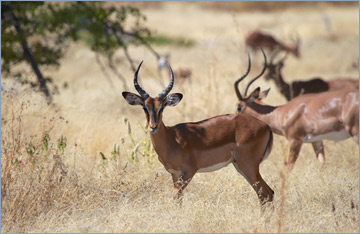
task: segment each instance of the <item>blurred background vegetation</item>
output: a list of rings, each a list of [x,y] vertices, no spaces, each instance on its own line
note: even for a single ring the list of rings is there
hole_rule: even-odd
[[[341,7],[342,6],[356,6],[359,4],[355,1],[318,1],[314,2],[310,1],[299,1],[301,2],[295,1],[264,1],[259,4],[259,2],[253,1],[234,1],[236,2],[230,1],[206,1],[204,2],[197,2],[197,4],[203,7],[211,9],[223,10],[230,11],[240,12],[259,11],[267,11],[267,12],[271,11],[273,12],[282,11],[286,9],[295,7],[298,8],[315,7],[320,7],[326,5],[332,5]]]
[[[113,58],[115,51],[121,49],[134,72],[135,70],[134,60],[128,50],[129,46],[145,46],[158,60],[160,56],[152,47],[153,46],[171,45],[186,47],[191,47],[195,41],[179,37],[174,38],[164,35],[155,35],[145,26],[146,18],[140,11],[145,8],[159,8],[163,7],[163,2],[132,2],[130,7],[128,2],[15,2],[2,1],[1,34],[1,53],[2,60],[1,65],[2,73],[7,77],[14,77],[23,84],[27,84],[43,92],[49,103],[53,101],[51,96],[59,91],[58,87],[54,85],[51,77],[43,75],[42,70],[51,67],[55,68],[59,67],[59,62],[71,41],[83,41],[93,51],[107,58],[107,65],[116,74],[123,84],[124,89],[128,88],[121,72],[117,71]],[[210,1],[188,2],[184,4],[194,4],[206,9],[239,12],[248,11],[278,11],[294,7],[298,8],[305,7],[320,7],[325,4],[340,6],[357,6],[357,2],[353,1],[315,2],[293,2],[289,1],[281,2],[264,2],[260,4],[256,2]],[[12,69],[21,62],[28,62],[36,76],[36,80],[29,79],[29,74],[23,70]]]
[[[145,45],[157,56],[147,41],[158,42],[151,35],[149,30],[143,24],[146,19],[137,8],[126,6],[121,6],[117,8],[113,6],[105,6],[104,2],[69,2],[65,3],[51,2],[2,2],[2,20],[1,24],[2,36],[2,43],[1,47],[2,53],[2,71],[7,75],[10,73],[23,83],[28,83],[35,88],[37,85],[51,103],[51,94],[47,84],[52,82],[51,77],[43,77],[41,68],[47,66],[59,67],[59,60],[63,55],[70,41],[84,40],[91,50],[106,56],[109,62],[109,66],[113,66],[112,58],[115,50],[121,48],[126,55],[128,61],[133,69],[135,70],[131,56],[128,51],[129,45]],[[22,71],[13,72],[13,66],[24,61],[28,62],[31,66],[33,71],[37,77],[37,82],[30,82]],[[124,25],[128,20],[133,20],[130,25]]]

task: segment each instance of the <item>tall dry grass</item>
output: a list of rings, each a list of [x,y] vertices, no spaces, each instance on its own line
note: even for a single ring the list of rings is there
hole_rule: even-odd
[[[66,124],[66,120],[59,120],[54,112],[53,117],[43,123],[44,128],[39,129],[37,135],[27,135],[24,125],[31,102],[29,103],[1,107],[11,111],[3,113],[2,134],[2,232],[9,232],[358,232],[358,226],[358,147],[350,140],[335,144],[326,144],[327,162],[325,168],[320,168],[310,147],[304,146],[299,159],[293,171],[289,174],[284,174],[282,162],[287,151],[286,142],[282,137],[275,137],[275,146],[270,158],[261,164],[261,172],[264,178],[275,191],[275,201],[262,212],[255,194],[250,185],[231,166],[213,173],[198,174],[186,190],[182,208],[171,200],[171,180],[169,175],[157,160],[148,138],[143,132],[136,136],[128,129],[142,129],[132,121],[122,123],[127,132],[111,152],[103,152],[104,159],[100,154],[93,157],[85,154],[83,149],[77,145],[66,144],[64,151],[59,146],[61,137],[60,133]],[[81,165],[81,160],[88,160],[92,165]],[[2,104],[11,100],[3,98]]]
[[[144,126],[146,121],[142,110],[128,105],[121,96],[122,86],[113,76],[113,90],[97,65],[95,55],[81,44],[73,44],[59,71],[49,71],[59,85],[68,82],[70,87],[56,96],[54,105],[48,106],[40,94],[4,79],[1,96],[1,196],[1,232],[355,232],[359,232],[359,147],[351,139],[337,143],[325,141],[326,166],[320,169],[311,145],[304,145],[292,173],[284,173],[283,162],[289,149],[285,138],[275,135],[273,151],[261,165],[260,171],[264,179],[275,192],[274,202],[261,211],[255,192],[242,176],[231,166],[212,173],[197,174],[186,189],[182,206],[178,206],[172,199],[172,179],[158,160]],[[186,49],[169,47],[156,48],[161,51],[172,50],[172,64],[187,64],[193,69],[192,82],[176,83],[172,92],[183,92],[184,99],[174,108],[168,107],[164,112],[163,120],[168,126],[187,121],[196,121],[220,114],[235,112],[236,95],[233,90],[233,82],[246,68],[246,57],[242,36],[254,27],[261,27],[284,35],[291,25],[296,24],[303,39],[301,61],[290,57],[283,72],[292,80],[303,79],[317,73],[324,74],[325,78],[340,74],[358,77],[358,71],[350,66],[354,59],[358,59],[358,11],[351,8],[324,8],[333,21],[335,38],[328,36],[316,22],[318,15],[316,11],[303,11],[290,10],[278,13],[276,18],[270,13],[229,14],[204,11],[190,4],[174,3],[188,11],[180,11],[170,2],[161,9],[151,8],[146,11],[149,26],[155,28],[161,33],[172,35],[189,35],[198,42],[195,47]],[[156,62],[148,52],[140,48],[130,48],[139,60],[145,60],[139,78],[142,86],[153,96],[162,90],[161,82],[156,82]],[[266,102],[276,104],[286,102],[273,84],[260,80],[253,86],[272,87]],[[133,93],[132,82],[133,74],[125,64],[119,62],[119,68],[128,79],[128,85]],[[253,74],[257,73],[261,65],[260,55],[253,55]],[[171,16],[166,24],[159,25],[164,16],[164,12]]]

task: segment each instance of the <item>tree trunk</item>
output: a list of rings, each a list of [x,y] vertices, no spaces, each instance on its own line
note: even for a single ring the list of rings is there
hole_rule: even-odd
[[[37,63],[30,50],[28,46],[27,41],[23,34],[23,32],[18,21],[16,16],[15,15],[12,11],[9,3],[7,2],[3,2],[4,12],[7,12],[9,18],[11,22],[15,28],[20,40],[21,48],[22,46],[24,56],[30,64],[33,70],[37,77],[38,82],[40,86],[40,90],[44,93],[48,104],[52,103],[52,98],[51,96],[45,80],[39,68]]]

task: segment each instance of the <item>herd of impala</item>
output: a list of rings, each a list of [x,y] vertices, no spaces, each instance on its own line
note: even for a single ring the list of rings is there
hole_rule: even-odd
[[[345,79],[341,78],[328,81],[324,81],[320,78],[302,82],[294,82],[290,85],[284,81],[280,71],[285,57],[274,65],[274,56],[281,51],[299,56],[299,40],[289,46],[279,42],[270,35],[256,31],[247,36],[245,41],[247,46],[253,49],[260,48],[264,58],[264,63],[262,71],[248,82],[242,95],[238,87],[240,82],[246,78],[250,71],[251,65],[250,53],[248,53],[248,64],[247,71],[234,83],[235,91],[239,100],[237,107],[237,113],[217,116],[197,122],[182,123],[169,127],[163,123],[162,114],[165,107],[178,105],[183,96],[180,92],[169,94],[174,84],[174,72],[167,62],[170,78],[170,82],[166,88],[153,99],[138,83],[138,75],[142,61],[134,74],[134,85],[139,95],[128,92],[122,92],[123,97],[131,105],[140,105],[144,110],[152,143],[160,161],[172,176],[174,188],[173,198],[181,200],[183,191],[197,172],[209,172],[217,170],[232,163],[238,172],[244,177],[257,193],[261,205],[273,200],[274,192],[260,175],[259,166],[262,161],[269,156],[273,143],[273,132],[286,137],[289,142],[289,153],[285,163],[290,170],[294,165],[303,143],[311,143],[313,147],[317,158],[322,165],[325,161],[325,156],[323,143],[324,139],[337,141],[351,138],[359,145],[359,99],[358,80]],[[282,93],[289,102],[280,106],[267,105],[261,100],[267,96],[269,90],[261,91],[259,87],[255,89],[248,95],[247,93],[251,84],[264,74],[268,68],[267,79],[273,79]],[[268,65],[263,48],[267,48],[270,52],[274,52]]]

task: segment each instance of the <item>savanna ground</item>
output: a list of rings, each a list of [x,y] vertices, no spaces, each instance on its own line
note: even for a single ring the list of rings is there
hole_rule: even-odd
[[[121,95],[124,89],[120,81],[110,72],[110,83],[97,63],[95,56],[83,43],[72,45],[58,70],[46,70],[61,88],[53,105],[48,106],[41,95],[8,79],[2,78],[1,109],[1,180],[2,184],[1,232],[355,232],[359,232],[359,147],[350,139],[337,143],[325,141],[326,167],[320,168],[311,145],[304,145],[294,169],[290,174],[282,176],[284,158],[288,149],[287,141],[282,137],[275,135],[273,150],[268,159],[261,164],[261,175],[275,192],[274,203],[261,212],[255,192],[242,176],[231,166],[212,173],[197,174],[186,189],[182,207],[172,201],[172,184],[171,177],[158,160],[145,129],[145,117],[141,108],[128,105]],[[307,5],[303,7],[287,8],[277,11],[243,11],[240,4],[222,8],[211,4],[169,2],[140,4],[142,11],[147,17],[147,26],[159,34],[174,38],[185,38],[194,42],[192,46],[186,47],[171,44],[154,48],[163,53],[171,52],[171,65],[175,68],[181,66],[192,68],[192,81],[176,82],[172,92],[183,92],[184,99],[174,108],[168,107],[164,112],[163,121],[170,126],[180,122],[201,120],[216,115],[235,112],[237,99],[233,87],[234,80],[245,71],[247,60],[243,37],[252,30],[259,29],[273,33],[287,42],[295,30],[301,36],[301,58],[288,57],[283,72],[287,80],[301,80],[320,75],[326,79],[337,76],[358,77],[359,25],[358,5],[337,6],[326,4]],[[156,68],[156,60],[145,48],[129,48],[137,61],[145,60],[139,76],[140,83],[153,97],[163,89]],[[265,102],[277,105],[285,103],[274,84],[260,79],[252,87],[272,88]],[[133,73],[119,50],[117,67],[127,79],[128,91],[135,92],[133,85]],[[253,75],[260,71],[262,56],[252,53]],[[331,21],[331,27],[326,29],[323,19],[324,14]],[[165,70],[162,75],[164,83],[169,81]]]

